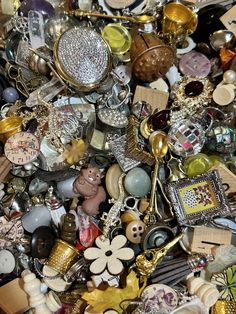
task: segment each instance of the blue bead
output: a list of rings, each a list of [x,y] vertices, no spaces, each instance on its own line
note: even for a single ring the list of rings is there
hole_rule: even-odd
[[[18,98],[19,100],[19,95],[16,89],[12,87],[7,87],[9,88],[4,89],[2,94],[2,98],[8,103],[14,103]]]

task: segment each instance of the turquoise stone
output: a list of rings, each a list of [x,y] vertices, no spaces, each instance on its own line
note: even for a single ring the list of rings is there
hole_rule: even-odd
[[[124,181],[124,185],[127,192],[131,195],[135,197],[143,197],[147,195],[150,192],[151,188],[151,180],[146,171],[138,167],[135,167],[127,173],[127,174]]]

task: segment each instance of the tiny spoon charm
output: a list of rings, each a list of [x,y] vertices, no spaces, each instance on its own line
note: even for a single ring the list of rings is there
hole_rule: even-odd
[[[156,223],[157,221],[156,215],[162,220],[163,220],[161,215],[158,209],[156,208],[155,203],[155,197],[157,181],[158,177],[159,165],[163,158],[167,153],[168,151],[167,134],[161,131],[156,131],[151,134],[149,140],[152,147],[152,152],[155,158],[155,165],[152,177],[152,185],[150,201],[149,205],[147,209],[146,214],[144,217],[144,221],[147,225],[151,225]]]

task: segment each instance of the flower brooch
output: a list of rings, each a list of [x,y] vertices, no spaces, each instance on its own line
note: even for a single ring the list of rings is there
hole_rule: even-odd
[[[101,237],[97,237],[95,241],[97,247],[93,247],[86,249],[84,253],[84,257],[88,260],[93,261],[90,266],[90,271],[94,274],[98,274],[102,273],[106,268],[110,274],[114,275],[118,275],[123,271],[124,267],[121,261],[131,261],[134,257],[134,252],[131,248],[123,247],[127,244],[127,239],[124,235],[119,235],[114,237],[112,241],[108,239],[102,240]]]

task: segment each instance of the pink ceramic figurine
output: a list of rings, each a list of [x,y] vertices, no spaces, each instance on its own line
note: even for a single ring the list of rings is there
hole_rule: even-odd
[[[99,210],[99,207],[100,203],[104,202],[106,198],[106,194],[104,189],[101,185],[100,187],[101,181],[101,179],[103,176],[99,169],[95,167],[89,166],[85,169],[82,169],[80,174],[75,180],[73,184],[73,191],[78,194],[79,194],[85,198],[85,202],[84,200],[82,204],[82,209],[87,215],[92,216],[98,214]]]

